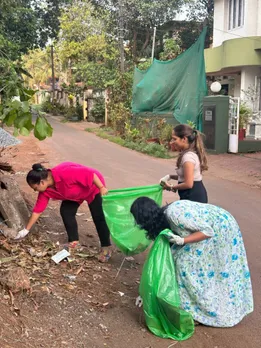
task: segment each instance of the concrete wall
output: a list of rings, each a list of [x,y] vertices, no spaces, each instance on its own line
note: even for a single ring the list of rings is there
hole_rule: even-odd
[[[215,0],[214,21],[214,26],[213,47],[220,46],[224,41],[241,37],[256,36],[261,36],[261,0],[245,0],[245,7],[244,24],[240,27],[229,30],[229,0]]]
[[[238,148],[239,153],[259,152],[261,151],[261,141],[259,140],[241,140],[243,141],[239,141],[239,150]]]
[[[224,40],[224,32],[226,24],[225,21],[225,1],[223,0],[215,0],[214,5],[214,22],[213,41],[213,47],[216,47],[221,45]]]
[[[231,96],[236,97],[240,97],[241,93],[241,76],[239,75],[235,75],[234,84],[233,94],[231,94]]]
[[[229,70],[246,66],[261,66],[261,36],[257,36],[250,39],[248,38],[234,38],[231,40],[224,41],[222,45],[214,48],[205,49],[204,54],[205,55],[206,71],[208,73],[221,71],[225,69]]]
[[[249,100],[248,99],[245,93],[248,89],[250,86],[250,88],[254,88],[255,86],[255,78],[256,76],[260,76],[261,72],[261,67],[255,66],[249,66],[247,67],[243,67],[241,71],[241,78],[240,95],[241,99],[245,101],[249,106],[249,107],[253,108],[253,103]]]

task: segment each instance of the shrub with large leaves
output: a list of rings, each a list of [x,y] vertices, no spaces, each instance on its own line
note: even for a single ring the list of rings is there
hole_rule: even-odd
[[[53,129],[45,117],[39,114],[37,115],[35,124],[33,124],[33,117],[30,105],[30,100],[35,93],[35,91],[25,88],[22,73],[29,75],[20,65],[16,65],[7,61],[2,61],[2,67],[0,63],[0,94],[1,98],[0,109],[0,118],[1,122],[9,127],[14,126],[14,135],[16,136],[20,134],[27,137],[33,129],[34,131],[34,136],[40,140],[44,140],[47,137],[52,136]]]

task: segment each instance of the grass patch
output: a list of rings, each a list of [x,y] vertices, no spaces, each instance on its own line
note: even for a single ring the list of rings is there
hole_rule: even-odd
[[[169,154],[167,149],[163,146],[155,143],[147,143],[144,141],[129,141],[121,138],[121,137],[114,135],[112,129],[108,128],[86,128],[85,131],[95,134],[100,137],[104,139],[106,139],[112,142],[130,149],[139,152],[155,157],[160,158],[164,158],[168,159],[172,157]]]

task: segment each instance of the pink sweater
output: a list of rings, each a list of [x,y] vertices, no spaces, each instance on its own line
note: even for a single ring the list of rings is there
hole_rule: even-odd
[[[40,192],[36,203],[34,207],[33,212],[38,213],[42,213],[46,208],[48,204],[50,198],[56,200],[69,200],[78,202],[80,205],[85,199],[89,205],[93,201],[95,197],[100,191],[97,187],[92,181],[95,173],[105,186],[105,181],[101,173],[94,169],[78,164],[70,162],[64,162],[50,170],[53,176],[55,184],[55,189],[51,188],[47,188],[44,192]]]

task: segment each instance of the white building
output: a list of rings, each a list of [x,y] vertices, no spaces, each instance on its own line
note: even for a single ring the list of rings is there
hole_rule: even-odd
[[[261,18],[261,0],[214,0],[214,18],[213,47],[205,50],[206,71],[208,76],[212,76],[212,80],[217,80],[221,82],[224,93],[236,97],[240,97],[253,109],[256,119],[258,118],[258,113],[261,117]]]

